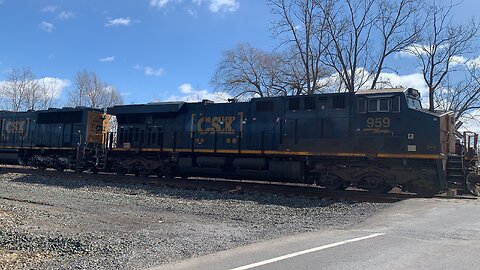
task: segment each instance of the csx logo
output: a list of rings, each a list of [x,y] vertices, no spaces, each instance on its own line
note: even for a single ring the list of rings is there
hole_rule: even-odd
[[[16,121],[7,121],[5,127],[6,134],[7,133],[24,133],[26,121],[24,120],[20,120]]]
[[[214,133],[223,134],[234,134],[235,130],[233,129],[232,125],[235,120],[235,116],[215,116],[211,117],[200,117],[197,123],[197,129],[200,134],[210,134]]]

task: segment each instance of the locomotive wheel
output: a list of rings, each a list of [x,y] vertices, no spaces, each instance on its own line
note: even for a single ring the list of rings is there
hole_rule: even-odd
[[[148,171],[142,164],[138,164],[140,165],[135,166],[133,170],[135,176],[139,176],[146,177],[150,175],[149,169]]]
[[[170,177],[171,175],[171,170],[170,166],[163,166],[159,169],[157,169],[156,173],[158,177],[162,178],[166,177]]]
[[[112,167],[113,172],[114,172],[120,175],[124,175],[128,172],[127,171],[119,162],[115,162]]]
[[[476,196],[480,196],[480,176],[475,174],[469,173],[471,174],[468,174],[465,180],[466,187],[468,191],[472,194]]]
[[[98,168],[97,168],[94,166],[90,168],[90,172],[94,174],[97,174],[98,172]]]
[[[325,175],[321,177],[320,184],[322,186],[329,190],[344,190],[346,187],[346,182],[338,176],[330,174],[331,175]]]
[[[384,193],[388,193],[392,188],[391,186],[386,183],[383,179],[377,176],[369,176],[363,178],[359,185],[356,185],[359,187],[367,190],[370,192],[380,194]]]

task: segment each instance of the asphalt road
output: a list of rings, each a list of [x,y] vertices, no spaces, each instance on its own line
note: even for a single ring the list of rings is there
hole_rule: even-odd
[[[480,269],[480,200],[415,199],[401,202],[373,217],[367,222],[346,230],[326,231],[296,235],[230,250],[173,264],[160,266],[152,269],[183,269],[210,270],[215,269],[236,270],[257,269],[255,270],[280,269]]]

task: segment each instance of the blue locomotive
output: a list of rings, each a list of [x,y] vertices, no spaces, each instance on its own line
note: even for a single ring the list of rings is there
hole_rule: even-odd
[[[89,170],[96,170],[95,157],[102,148],[104,136],[103,131],[108,122],[101,110],[82,107],[75,108],[51,109],[38,111],[16,112],[0,111],[0,163],[16,163],[32,165],[42,169],[53,168],[58,170],[73,169],[78,171]]]
[[[109,107],[106,113],[100,110],[82,107],[20,112],[0,112],[0,163],[16,161],[43,169],[47,168],[96,171],[101,170],[127,174],[189,177],[194,176],[291,182],[320,185],[333,190],[355,187],[378,193],[387,192],[394,187],[428,196],[450,188],[480,195],[480,182],[477,150],[478,134],[464,133],[457,142],[453,112],[436,113],[422,109],[419,91],[409,88],[389,89],[364,90],[353,93],[339,93],[283,97],[255,98],[247,102],[214,103],[207,100],[195,103],[168,102]],[[111,116],[116,117],[116,125],[109,127]]]
[[[452,112],[436,113],[422,109],[419,91],[411,88],[364,90],[356,93],[340,93],[282,97],[255,98],[248,102],[213,103],[207,100],[198,103],[170,102],[117,106],[108,109],[108,114],[116,116],[118,127],[115,131],[106,136],[101,165],[103,169],[140,175],[171,175],[185,177],[196,176],[283,181],[320,185],[330,189],[344,189],[351,186],[375,192],[386,192],[395,187],[422,195],[432,195],[448,188],[463,189],[479,196],[480,190],[477,160],[477,134],[464,133],[462,147],[456,143],[454,116]]]

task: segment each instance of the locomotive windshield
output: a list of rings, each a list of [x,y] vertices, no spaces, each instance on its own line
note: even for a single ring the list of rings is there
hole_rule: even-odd
[[[417,99],[407,96],[407,103],[409,108],[414,109],[421,110],[422,108],[421,101],[418,99]]]
[[[411,88],[407,90],[406,95],[408,107],[412,109],[420,110],[422,109],[420,93],[418,90],[412,89]]]

